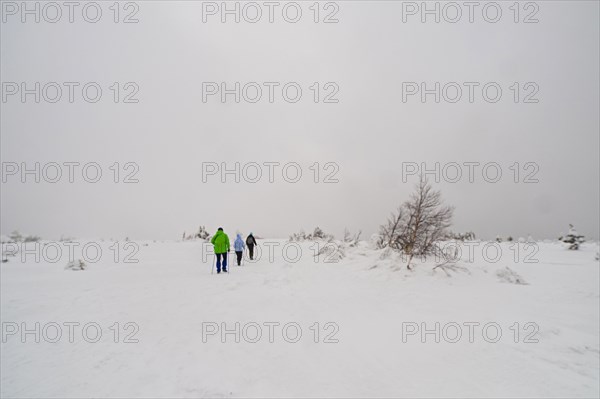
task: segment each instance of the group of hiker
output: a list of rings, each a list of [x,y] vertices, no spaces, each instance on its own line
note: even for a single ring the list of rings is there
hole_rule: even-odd
[[[211,238],[211,242],[213,245],[216,258],[216,265],[217,273],[223,272],[227,272],[227,253],[230,252],[230,241],[228,235],[224,232],[222,227],[219,227],[215,235]],[[237,265],[240,266],[244,250],[247,245],[248,248],[250,260],[253,260],[254,252],[254,248],[257,244],[252,232],[246,237],[245,243],[240,234],[237,234],[234,244],[234,248],[237,259]]]

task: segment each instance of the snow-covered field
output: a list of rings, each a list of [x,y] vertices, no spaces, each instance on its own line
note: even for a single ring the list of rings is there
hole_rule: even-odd
[[[113,243],[104,242],[101,260],[82,271],[63,270],[67,260],[51,263],[28,256],[24,263],[18,254],[1,265],[1,316],[2,322],[1,397],[262,397],[598,397],[600,393],[599,263],[595,259],[597,244],[587,243],[578,251],[568,251],[556,243],[540,243],[537,251],[502,242],[502,258],[496,262],[482,257],[483,242],[474,247],[474,259],[459,261],[460,270],[432,271],[433,260],[417,264],[413,272],[402,267],[402,261],[362,241],[357,247],[344,248],[345,256],[338,263],[326,263],[324,255],[314,259],[314,244],[302,242],[300,259],[293,263],[296,247],[282,251],[285,240],[274,240],[272,260],[263,239],[261,260],[232,268],[230,274],[210,274],[212,256],[204,256],[201,242],[145,242],[132,257],[138,264],[122,261],[129,252],[121,244],[116,263]],[[423,327],[431,331],[422,336]]]

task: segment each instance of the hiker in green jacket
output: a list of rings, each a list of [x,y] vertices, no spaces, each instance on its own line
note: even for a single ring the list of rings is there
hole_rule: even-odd
[[[211,242],[214,247],[214,251],[217,259],[216,261],[217,273],[221,273],[221,257],[223,258],[222,267],[223,272],[227,272],[227,254],[230,249],[230,244],[229,237],[224,232],[222,227],[219,227],[215,235],[212,237]]]

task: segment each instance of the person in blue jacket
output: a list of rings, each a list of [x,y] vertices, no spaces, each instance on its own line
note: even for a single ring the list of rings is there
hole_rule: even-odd
[[[237,258],[237,265],[240,267],[243,254],[244,248],[245,250],[245,245],[243,240],[241,236],[241,234],[237,234],[237,236],[234,242],[234,248]]]

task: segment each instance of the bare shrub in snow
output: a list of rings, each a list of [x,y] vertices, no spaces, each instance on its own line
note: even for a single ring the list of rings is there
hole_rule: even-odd
[[[459,272],[470,274],[469,270],[464,266],[457,264],[456,262],[448,261],[449,262],[444,262],[436,265],[433,269],[434,271],[439,269],[440,270],[444,271],[446,275],[450,277],[452,272],[458,273]]]
[[[528,285],[528,283],[517,273],[513,270],[506,266],[505,268],[497,271],[496,274],[502,283],[503,282],[520,285]]]
[[[401,246],[400,237],[407,234],[407,224],[405,216],[405,209],[401,205],[394,214],[394,211],[385,224],[380,227],[379,239],[377,243],[379,248],[391,248],[397,250],[402,250]]]
[[[84,270],[88,267],[87,266],[83,260],[79,259],[80,260],[75,260],[70,262],[65,266],[65,270],[69,270],[76,271]]]
[[[398,208],[397,212],[392,214],[385,225],[380,227],[380,239],[377,245],[381,248],[389,247],[395,250],[401,251],[408,256],[407,268],[411,270],[411,262],[414,256],[426,256],[434,253],[435,244],[447,237],[448,231],[453,213],[453,208],[443,205],[440,191],[435,191],[425,178],[421,175],[415,191],[408,200]]]
[[[459,245],[449,245],[444,247],[440,247],[437,243],[434,246],[432,251],[436,259],[442,259],[441,263],[435,265],[432,270],[435,271],[439,269],[445,272],[447,276],[451,276],[450,272],[465,272],[470,274],[469,270],[465,267],[457,263],[460,259],[459,254]]]

